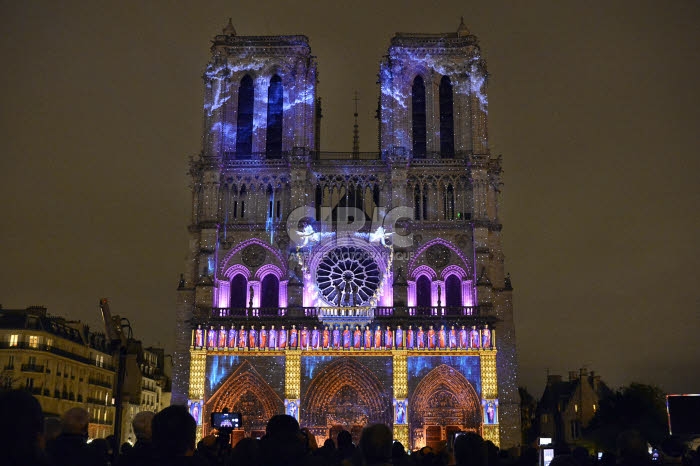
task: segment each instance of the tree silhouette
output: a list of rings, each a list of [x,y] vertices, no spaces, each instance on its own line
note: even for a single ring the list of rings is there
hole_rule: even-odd
[[[628,386],[621,388],[608,397],[601,399],[595,415],[584,433],[586,437],[594,442],[598,447],[608,451],[614,451],[617,437],[620,433],[626,430],[637,430],[651,444],[658,445],[667,434],[667,426],[665,400],[665,394],[659,387],[637,383],[633,383]]]

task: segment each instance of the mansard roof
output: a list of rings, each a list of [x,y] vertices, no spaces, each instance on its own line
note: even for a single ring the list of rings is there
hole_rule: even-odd
[[[34,306],[26,309],[13,310],[7,309],[0,309],[0,329],[30,330],[43,331],[64,339],[72,341],[76,343],[88,346],[99,351],[108,352],[109,349],[104,336],[102,333],[91,332],[88,326],[79,322],[71,322],[61,317],[52,316],[48,316],[45,307]]]

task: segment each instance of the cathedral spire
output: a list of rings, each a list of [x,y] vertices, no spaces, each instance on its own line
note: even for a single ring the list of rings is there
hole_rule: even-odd
[[[230,36],[234,36],[236,35],[236,31],[232,23],[232,18],[229,18],[228,23],[226,26],[222,31],[224,35]]]
[[[460,19],[460,24],[457,31],[457,36],[459,37],[468,36],[470,33],[464,22],[464,20],[463,15]]]
[[[355,91],[353,101],[354,99],[354,117],[353,136],[353,140],[352,159],[359,159],[359,136],[358,113],[358,103],[359,99],[357,91]]]

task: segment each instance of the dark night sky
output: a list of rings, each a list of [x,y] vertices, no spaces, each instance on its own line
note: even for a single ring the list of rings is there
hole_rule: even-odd
[[[203,83],[200,78],[209,57],[209,40],[222,29],[230,15],[241,35],[307,34],[319,65],[318,95],[324,99],[322,149],[351,150],[353,90],[359,90],[361,150],[376,150],[374,110],[378,64],[394,32],[456,32],[460,15],[479,38],[490,69],[490,132],[492,152],[504,156],[505,184],[501,213],[507,269],[513,278],[521,383],[539,395],[548,369],[562,373],[585,366],[600,373],[613,387],[635,381],[657,384],[671,392],[700,392],[700,309],[697,291],[700,190],[697,185],[700,109],[700,3],[694,1],[555,2],[460,1],[424,2],[411,1],[295,2],[199,2],[171,1],[69,2],[0,0],[1,125],[0,130],[0,301],[6,309],[45,304],[51,313],[81,320],[100,329],[98,298],[110,297],[113,312],[129,317],[137,338],[173,349],[175,290],[186,252],[190,203],[186,161],[201,149]]]

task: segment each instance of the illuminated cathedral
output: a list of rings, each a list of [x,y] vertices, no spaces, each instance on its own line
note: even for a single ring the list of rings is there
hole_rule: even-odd
[[[225,409],[242,414],[243,427],[234,431],[233,439],[263,436],[268,418],[287,412],[315,434],[319,445],[344,428],[357,440],[364,425],[379,422],[392,426],[395,438],[408,447],[440,446],[456,431],[473,431],[505,448],[520,443],[516,353],[510,280],[505,274],[498,206],[501,187],[501,160],[489,153],[487,126],[487,71],[476,37],[462,24],[451,34],[396,34],[379,65],[379,151],[336,153],[320,152],[320,101],[316,95],[317,65],[305,35],[238,36],[231,22],[215,37],[205,75],[203,152],[191,161],[192,212],[186,269],[178,289],[176,351],[174,361],[173,402],[187,404],[198,423],[198,435],[211,434],[210,414]]]

